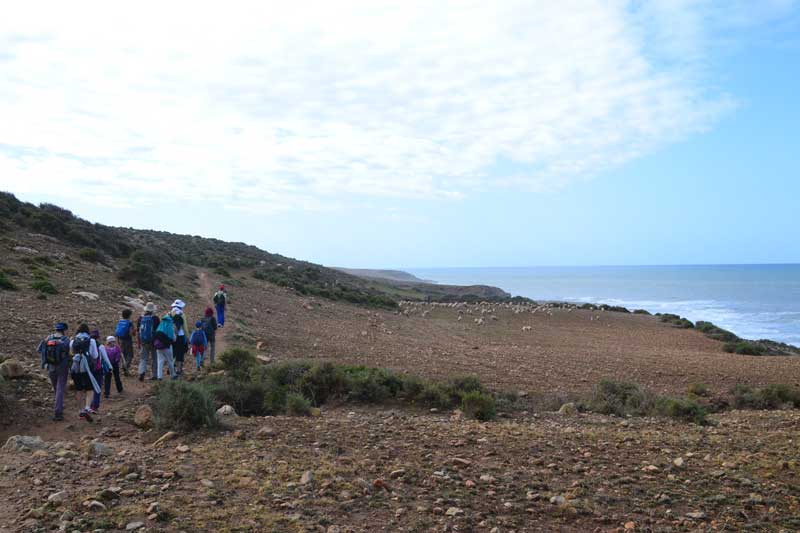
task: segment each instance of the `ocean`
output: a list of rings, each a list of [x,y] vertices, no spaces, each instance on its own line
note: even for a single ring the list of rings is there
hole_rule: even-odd
[[[583,267],[433,268],[404,269],[418,277],[439,283],[464,285],[481,284],[499,287],[512,294],[540,300],[599,303],[624,306],[632,310],[642,308],[654,313],[659,312],[676,313],[693,321],[706,320],[748,339],[768,339],[800,345],[800,264],[786,265],[621,266]]]

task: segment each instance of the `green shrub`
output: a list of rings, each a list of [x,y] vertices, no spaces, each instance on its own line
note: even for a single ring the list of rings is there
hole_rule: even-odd
[[[392,391],[385,384],[376,370],[362,367],[347,369],[347,398],[350,400],[363,403],[378,403],[393,397]]]
[[[505,391],[507,392],[502,392],[496,395],[496,402],[498,410],[502,410],[507,411],[513,409],[516,405],[519,399],[519,395],[515,392],[511,391]]]
[[[93,248],[82,248],[78,254],[80,258],[86,261],[94,263],[98,263],[102,261],[102,257],[100,253],[97,249]]]
[[[270,387],[268,390],[264,398],[262,409],[266,415],[277,415],[285,412],[286,409],[288,393],[285,387]]]
[[[204,428],[212,428],[216,426],[216,416],[213,399],[209,390],[200,384],[190,383],[182,381],[170,381],[159,384],[156,390],[154,413],[156,426],[162,429],[182,431],[189,431]]]
[[[221,353],[218,358],[221,366],[232,378],[238,381],[248,381],[251,371],[257,364],[256,356],[251,352],[242,348],[230,348]]]
[[[675,314],[669,313],[659,313],[655,316],[659,316],[661,322],[669,323],[678,328],[690,329],[694,327],[693,323],[687,319]]]
[[[462,395],[462,409],[465,415],[478,420],[485,421],[495,419],[496,413],[495,398],[491,395],[477,390],[475,391],[467,392]]]
[[[634,383],[616,382],[603,379],[594,389],[589,404],[589,408],[596,412],[604,414],[611,414],[622,417],[628,415],[643,415],[649,413],[652,409],[654,399],[652,395]]]
[[[700,397],[707,397],[711,396],[711,392],[707,385],[703,383],[694,383],[689,385],[687,392],[692,395]]]
[[[309,416],[311,412],[311,402],[299,393],[289,393],[286,397],[286,411],[289,416]]]
[[[43,294],[57,294],[57,290],[55,286],[47,279],[37,278],[31,283],[31,288],[38,291]]]
[[[728,342],[723,346],[723,350],[728,353],[734,353],[742,355],[751,355],[755,356],[762,355],[766,352],[760,345],[747,341],[739,341],[737,342]]]
[[[264,406],[264,400],[269,391],[269,387],[266,383],[258,381],[242,381],[229,378],[226,378],[218,382],[209,384],[208,387],[214,398],[218,404],[228,404],[234,407],[237,413],[246,416],[258,416],[266,414]]]
[[[162,279],[159,274],[158,262],[149,254],[145,252],[137,251],[120,270],[117,275],[119,279],[133,285],[138,288],[151,291],[158,293],[162,291]]]
[[[16,286],[11,280],[7,278],[4,272],[0,272],[0,289],[7,290],[17,290]]]
[[[707,411],[704,407],[694,400],[685,398],[661,397],[657,399],[655,406],[655,412],[660,415],[685,421],[692,422],[702,425],[707,423]]]
[[[725,342],[735,342],[740,340],[738,336],[731,332],[717,326],[710,322],[704,321],[699,321],[695,324],[695,328],[710,338]]]
[[[415,376],[406,376],[403,382],[403,396],[407,399],[412,401],[420,396],[425,389],[426,383],[421,379]]]
[[[418,396],[413,400],[425,406],[441,408],[447,408],[453,406],[452,401],[450,396],[442,385],[435,383],[426,383],[424,387],[420,392]]]
[[[474,376],[465,376],[453,378],[450,382],[448,388],[448,392],[454,403],[460,402],[463,395],[472,392],[483,392],[483,387],[478,377],[473,375]]]
[[[304,373],[300,379],[299,388],[303,395],[311,400],[314,406],[318,406],[328,401],[330,397],[342,396],[347,388],[347,380],[343,371],[337,366],[328,362],[313,366]]]
[[[739,384],[731,391],[734,399],[734,406],[738,409],[750,409],[769,410],[781,408],[784,404],[790,404],[794,407],[800,407],[800,389],[780,384],[769,385],[760,389],[752,388],[748,386]]]
[[[221,266],[219,266],[214,269],[214,273],[215,273],[220,276],[227,277],[231,277],[231,273],[228,270]]]
[[[632,312],[635,314],[647,315],[651,315],[652,314],[648,311],[644,309],[636,309]]]

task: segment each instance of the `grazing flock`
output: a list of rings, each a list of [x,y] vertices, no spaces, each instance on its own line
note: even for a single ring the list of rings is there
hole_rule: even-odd
[[[578,304],[562,302],[550,302],[546,303],[528,302],[436,302],[400,301],[400,308],[403,315],[411,317],[416,316],[423,318],[427,318],[434,309],[456,310],[456,321],[471,320],[477,326],[483,326],[487,321],[499,321],[498,315],[499,311],[508,311],[514,314],[526,314],[552,317],[555,311],[565,311],[570,313],[579,308]],[[600,315],[593,312],[589,317],[590,321],[600,320]],[[532,332],[532,326],[526,325],[521,327],[523,332]],[[605,309],[593,309],[600,312]]]

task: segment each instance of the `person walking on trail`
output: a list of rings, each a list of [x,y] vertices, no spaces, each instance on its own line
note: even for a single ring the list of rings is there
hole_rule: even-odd
[[[135,335],[135,328],[133,323],[130,319],[132,315],[131,309],[124,309],[122,312],[122,317],[119,321],[116,327],[115,334],[118,346],[121,350],[122,356],[122,366],[125,376],[130,375],[129,370],[133,357],[133,338]]]
[[[117,391],[120,395],[123,391],[123,385],[120,376],[120,367],[124,360],[121,348],[117,343],[117,337],[113,336],[108,336],[106,340],[106,344],[105,348],[108,359],[111,365],[111,371],[104,375],[104,393],[106,399],[110,398],[111,379],[113,375]]]
[[[163,316],[155,333],[154,341],[154,345],[157,355],[157,380],[163,380],[163,367],[166,362],[169,368],[171,379],[177,379],[174,363],[172,347],[176,337],[172,317],[169,313]]]
[[[213,367],[215,360],[215,350],[216,346],[215,337],[218,324],[211,307],[207,307],[205,311],[203,320],[202,321],[204,331],[208,342],[207,350],[209,357],[211,367]]]
[[[96,342],[90,337],[88,325],[84,323],[79,326],[76,334],[70,343],[70,350],[73,354],[70,372],[78,398],[79,403],[82,407],[78,417],[91,423],[91,405],[93,397],[90,392],[100,392],[100,387],[90,369],[94,366],[99,356]]]
[[[145,307],[144,315],[140,316],[137,320],[137,330],[138,347],[140,352],[139,373],[139,381],[143,381],[147,370],[148,363],[150,364],[152,376],[152,380],[157,380],[157,355],[154,343],[156,331],[159,325],[159,318],[155,315],[156,307],[154,303],[148,302]]]
[[[188,350],[188,327],[183,310],[186,304],[181,299],[173,301],[171,313],[176,337],[173,346],[173,355],[175,362],[176,372],[179,376],[183,374],[183,367],[185,355]]]
[[[204,355],[208,344],[208,340],[204,329],[204,325],[202,321],[197,321],[195,325],[195,329],[190,338],[192,354],[195,356],[196,366],[197,372],[200,372],[204,365]]]
[[[64,396],[67,386],[70,364],[70,339],[67,335],[67,324],[60,322],[55,324],[53,333],[41,341],[37,349],[41,356],[42,369],[46,368],[53,388],[55,397],[53,421],[64,421],[63,412]]]
[[[111,371],[112,366],[107,354],[106,348],[102,343],[100,339],[100,332],[97,328],[91,331],[90,335],[97,345],[98,357],[94,365],[90,367],[95,379],[100,386],[100,390],[95,389],[90,410],[91,414],[97,414],[100,407],[102,392],[102,385],[104,382],[104,376]]]
[[[226,309],[229,299],[224,285],[221,284],[218,291],[214,294],[213,299],[216,308],[218,327],[220,328],[224,327]]]

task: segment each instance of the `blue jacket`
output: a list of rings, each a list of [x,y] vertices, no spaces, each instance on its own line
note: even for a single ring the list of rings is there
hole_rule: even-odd
[[[208,345],[208,340],[206,335],[203,329],[196,329],[192,334],[190,340],[190,344],[194,346],[204,346],[204,347]]]

